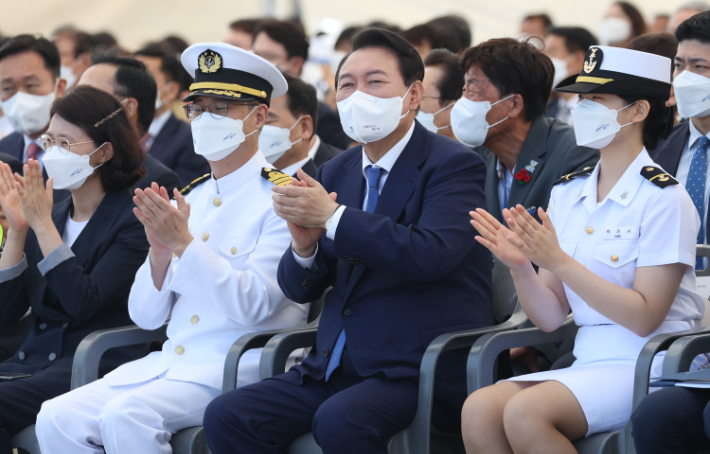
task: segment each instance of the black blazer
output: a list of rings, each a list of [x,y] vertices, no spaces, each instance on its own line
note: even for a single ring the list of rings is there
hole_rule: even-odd
[[[342,150],[349,148],[352,139],[346,135],[342,127],[338,113],[325,103],[319,101],[318,114],[318,122],[316,132],[323,142],[333,146]],[[317,159],[315,164],[319,165]]]
[[[525,208],[538,207],[547,208],[554,182],[562,176],[584,168],[595,166],[599,159],[600,155],[598,150],[577,146],[573,128],[565,123],[555,119],[541,116],[534,120],[526,138],[516,164],[516,173],[527,166],[531,166],[531,161],[537,162],[533,171],[529,173],[531,180],[521,186],[514,178],[509,194],[507,208],[522,204]],[[477,150],[484,158],[487,164],[486,193],[487,205],[490,213],[502,223],[502,216],[498,194],[497,156],[481,145]]]
[[[50,367],[62,367],[71,369],[74,354],[78,345],[84,337],[97,330],[133,325],[127,310],[128,297],[136,272],[146,259],[149,247],[143,227],[131,211],[134,205],[128,191],[108,193],[71,248],[76,256],[63,262],[43,276],[36,265],[44,258],[34,232],[30,230],[26,239],[25,251],[28,267],[20,276],[0,284],[0,326],[14,325],[31,306],[35,320],[26,339],[15,356],[0,364],[0,371],[34,373]],[[147,349],[137,350],[116,349],[107,354],[104,363],[109,369],[145,354]],[[69,198],[54,206],[52,216],[59,233],[63,234],[73,200]]]
[[[17,132],[13,132],[0,140],[0,152],[4,153],[14,158],[22,163],[24,151],[24,135]]]
[[[315,178],[317,173],[318,168],[312,159],[309,159],[301,168],[306,174],[313,178]],[[293,177],[298,178],[297,171],[293,176]]]
[[[181,182],[185,185],[211,171],[208,161],[202,156],[195,153],[190,125],[178,119],[174,114],[170,113],[168,120],[155,138],[149,150],[149,155],[154,157],[177,174]]]
[[[337,148],[327,143],[321,138],[321,141],[318,150],[317,150],[313,160],[316,167],[318,168],[338,155],[344,151],[345,149]],[[348,148],[347,146],[344,148]]]
[[[3,162],[9,165],[13,173],[17,173],[21,175],[23,174],[23,166],[21,161],[5,153],[0,152],[0,162]]]

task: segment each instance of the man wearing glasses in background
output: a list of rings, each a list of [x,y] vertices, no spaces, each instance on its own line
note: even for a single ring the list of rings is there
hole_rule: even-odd
[[[280,259],[292,240],[285,221],[273,212],[271,186],[292,182],[290,177],[270,169],[258,146],[258,132],[265,125],[271,98],[285,95],[288,85],[276,67],[256,55],[226,44],[211,43],[191,45],[181,56],[185,69],[196,76],[185,109],[190,120],[196,152],[208,160],[212,172],[194,181],[180,192],[169,193],[154,183],[151,188],[136,190],[134,213],[144,225],[151,246],[148,258],[138,272],[128,302],[131,319],[143,329],[156,330],[170,318],[163,350],[122,366],[101,379],[45,403],[38,417],[36,430],[42,453],[104,453],[109,453],[170,452],[170,436],[181,429],[201,425],[204,411],[211,400],[221,394],[224,362],[230,346],[243,334],[270,329],[286,329],[305,324],[309,307],[288,301],[279,287],[276,275]],[[257,382],[260,350],[252,350],[240,359],[238,385]]]

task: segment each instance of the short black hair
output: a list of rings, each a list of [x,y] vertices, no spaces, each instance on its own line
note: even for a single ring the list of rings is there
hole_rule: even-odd
[[[531,14],[524,17],[523,22],[531,20],[538,20],[542,21],[545,29],[548,30],[554,25],[550,17],[547,13],[539,13],[537,14]]]
[[[65,36],[74,42],[74,56],[75,58],[86,52],[90,52],[94,45],[93,37],[87,33],[76,29],[71,26],[66,26],[55,30],[52,34],[52,38],[60,36]]]
[[[432,48],[438,44],[436,34],[433,28],[425,24],[419,24],[421,25],[416,25],[411,28],[401,32],[401,36],[412,45],[417,45],[421,44],[426,40]]]
[[[261,22],[254,33],[254,39],[260,33],[265,33],[271,39],[283,45],[286,50],[289,59],[293,57],[302,57],[305,61],[308,57],[309,43],[308,38],[302,29],[298,28],[293,22],[270,19]]]
[[[632,33],[631,37],[639,36],[646,33],[646,24],[642,14],[634,5],[628,2],[624,1],[619,1],[614,4],[619,6],[623,11],[626,16],[630,19],[632,28]]]
[[[166,51],[166,47],[159,44],[150,44],[136,51],[134,55],[138,56],[153,57],[161,60],[161,71],[169,82],[180,82],[181,74],[184,70],[183,66],[178,60],[176,54],[171,52]]]
[[[230,29],[237,31],[241,31],[254,36],[255,32],[262,20],[263,19],[241,19],[233,22],[229,25]]]
[[[351,44],[352,51],[341,60],[335,78],[336,90],[338,82],[341,68],[352,53],[358,50],[368,48],[381,48],[392,52],[398,61],[399,68],[406,86],[410,86],[417,80],[422,81],[424,74],[424,65],[420,56],[413,46],[397,33],[378,28],[366,28],[356,33],[353,38]]]
[[[648,115],[644,121],[642,134],[644,146],[649,150],[654,150],[657,146],[660,139],[667,139],[673,129],[676,110],[676,106],[666,107],[665,102],[667,101],[657,98],[649,98],[639,97],[625,98],[621,97],[625,105],[628,105],[643,99],[650,103],[650,109]]]
[[[447,15],[433,19],[426,24],[435,29],[439,34],[444,43],[441,47],[446,48],[451,51],[457,53],[471,46],[472,34],[470,25],[463,17],[456,15]]]
[[[144,158],[139,143],[139,139],[119,101],[110,94],[89,86],[78,86],[69,90],[66,95],[54,101],[51,111],[51,116],[57,115],[72,124],[82,129],[97,146],[107,143],[113,144],[114,156],[98,169],[103,187],[106,192],[126,190],[133,186],[145,173],[142,163]]]
[[[284,73],[284,76],[288,85],[288,90],[285,96],[287,97],[287,108],[294,117],[298,117],[302,115],[310,115],[313,123],[313,134],[316,133],[317,126],[318,108],[319,104],[316,91],[314,87],[300,79]]]
[[[562,37],[564,39],[566,48],[569,53],[573,53],[577,51],[581,51],[585,54],[590,47],[598,44],[596,37],[586,29],[582,27],[555,27],[549,30],[548,34]]]
[[[696,40],[705,44],[710,44],[710,11],[706,11],[695,15],[682,22],[676,29],[675,34],[676,41],[680,43],[686,40]]]
[[[442,107],[448,101],[457,100],[461,98],[463,94],[464,79],[465,74],[461,67],[460,58],[457,54],[445,49],[435,49],[428,54],[424,61],[424,67],[437,67],[443,69],[443,75],[436,85],[440,93],[439,103]]]
[[[501,97],[511,94],[520,94],[524,102],[525,116],[527,121],[532,121],[539,116],[544,114],[552,86],[554,68],[550,59],[527,40],[521,42],[511,38],[500,38],[490,40],[468,49],[464,53],[462,57],[462,69],[466,72],[474,65],[478,66],[490,80],[499,92]]]
[[[140,133],[145,134],[153,120],[155,112],[155,105],[157,94],[157,86],[154,79],[143,63],[133,58],[117,56],[115,52],[104,52],[92,53],[92,65],[101,64],[107,64],[117,67],[114,80],[114,95],[127,98],[135,98],[138,103],[138,124],[141,129]]]
[[[189,47],[189,44],[182,38],[173,34],[162,39],[158,44],[164,47],[166,51],[170,51],[177,54],[181,54],[183,52]]]
[[[377,28],[382,29],[396,33],[402,33],[402,28],[395,24],[390,23],[378,20],[375,20],[367,24],[366,28]]]
[[[341,32],[336,41],[334,47],[336,49],[340,47],[344,44],[347,43],[350,49],[350,44],[354,35],[360,30],[360,27],[355,26],[351,26],[346,28]]]
[[[45,38],[40,37],[38,38],[32,35],[25,34],[16,36],[11,38],[0,47],[0,61],[7,57],[27,52],[34,52],[40,55],[43,59],[45,68],[49,71],[55,79],[60,77],[61,60],[56,45]]]
[[[92,35],[93,45],[93,49],[112,49],[118,47],[118,43],[115,37],[111,34],[107,32],[103,31]]]

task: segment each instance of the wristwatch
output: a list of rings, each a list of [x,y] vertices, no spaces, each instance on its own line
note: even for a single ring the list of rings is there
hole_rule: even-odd
[[[338,205],[331,215],[325,222],[325,229],[328,230],[331,226],[336,212],[343,206],[339,204]]]

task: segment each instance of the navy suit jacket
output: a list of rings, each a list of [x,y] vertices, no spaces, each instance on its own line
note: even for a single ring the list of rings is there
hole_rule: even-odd
[[[317,133],[323,142],[341,150],[347,149],[352,141],[345,133],[340,122],[339,114],[328,105],[319,101],[318,114]],[[318,160],[316,160],[318,165]]]
[[[362,166],[362,147],[358,146],[344,152],[319,168],[317,178],[328,192],[338,192],[337,202],[347,207],[340,220],[334,242],[324,235],[319,241],[314,269],[305,269],[297,263],[290,247],[283,256],[278,269],[278,283],[288,298],[298,303],[306,303],[318,299],[328,287],[333,286],[326,298],[317,333],[317,346],[297,370],[318,380],[323,378],[331,351],[341,330],[345,329],[349,354],[358,373],[365,377],[380,373],[389,378],[417,378],[423,353],[433,339],[442,333],[484,327],[494,323],[491,295],[491,254],[474,240],[476,233],[469,223],[468,211],[486,207],[484,190],[485,164],[480,156],[459,143],[428,131],[417,122],[414,133],[389,174],[374,213],[362,211],[365,188]]]
[[[144,165],[146,169],[146,176],[137,183],[131,188],[131,192],[137,188],[143,189],[150,186],[151,183],[155,181],[161,186],[165,186],[168,190],[169,194],[172,194],[172,189],[177,187],[178,189],[182,188],[181,182],[177,174],[164,165],[156,159],[148,155],[144,161]],[[16,132],[15,132],[0,140],[0,151],[22,162],[24,151],[24,135]],[[65,200],[72,194],[67,190],[54,190],[54,200],[55,204]],[[48,177],[46,171],[43,171],[45,181]]]
[[[23,167],[21,161],[5,153],[0,152],[0,162],[3,162],[9,165],[13,173],[17,173],[21,175],[23,174]]]
[[[211,171],[208,161],[202,156],[195,153],[190,125],[180,120],[171,113],[167,121],[154,140],[149,150],[149,154],[161,162],[170,169],[175,172],[183,184],[187,184]]]
[[[133,325],[127,310],[128,297],[136,272],[145,260],[149,247],[143,227],[132,212],[132,196],[126,191],[107,193],[98,208],[71,248],[76,256],[63,262],[43,276],[36,265],[44,258],[34,232],[29,230],[25,246],[25,251],[28,267],[20,276],[0,284],[0,326],[14,325],[31,306],[34,317],[34,321],[26,340],[13,357],[0,364],[0,372],[20,372],[33,374],[50,367],[71,368],[77,346],[87,335],[97,330]],[[109,369],[147,353],[147,347],[140,349],[118,349],[108,352],[103,362]],[[60,234],[63,234],[73,199],[68,198],[54,206],[51,217]]]
[[[325,142],[321,138],[321,142],[313,160],[316,167],[319,168],[325,163],[329,161],[344,151],[343,149],[337,148]]]

